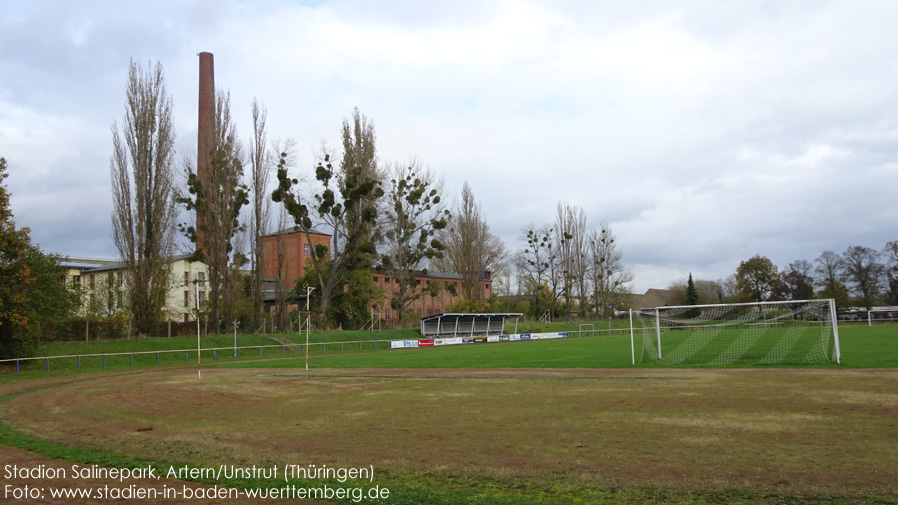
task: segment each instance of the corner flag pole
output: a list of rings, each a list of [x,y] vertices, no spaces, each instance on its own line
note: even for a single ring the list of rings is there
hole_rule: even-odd
[[[311,286],[307,286],[307,308],[306,335],[305,358],[305,370],[308,371],[308,358],[310,349],[309,348],[310,319],[310,292],[315,289]],[[300,329],[301,332],[301,326]]]

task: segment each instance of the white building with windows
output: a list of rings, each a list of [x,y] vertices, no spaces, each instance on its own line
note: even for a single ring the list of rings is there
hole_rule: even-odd
[[[119,313],[126,312],[128,298],[125,294],[127,269],[122,262],[110,260],[79,258],[66,258],[59,263],[65,268],[67,283],[81,293],[81,315],[92,317],[104,317]],[[197,296],[201,304],[207,300],[209,286],[206,281],[208,277],[208,266],[200,261],[188,262],[189,254],[171,257],[168,295],[164,310],[167,320],[188,322],[196,320]]]

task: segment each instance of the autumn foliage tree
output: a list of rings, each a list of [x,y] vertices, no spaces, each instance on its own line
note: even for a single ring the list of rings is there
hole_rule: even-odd
[[[736,273],[737,287],[746,297],[756,302],[761,302],[767,300],[776,285],[778,277],[778,269],[769,258],[760,255],[756,255],[748,260],[741,261]]]
[[[3,183],[7,176],[7,161],[0,157],[0,357],[4,358],[28,356],[36,350],[45,324],[58,320],[65,316],[72,303],[72,298],[63,284],[58,281],[60,274],[56,258],[44,254],[30,242],[29,232],[27,228],[16,229],[6,187]]]

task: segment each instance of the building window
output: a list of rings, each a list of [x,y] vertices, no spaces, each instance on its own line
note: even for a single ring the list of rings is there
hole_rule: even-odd
[[[391,319],[391,309],[385,309],[385,319],[386,321],[390,321]]]
[[[185,271],[184,274],[183,283],[184,281],[184,286],[188,286],[189,284],[189,271]]]
[[[189,307],[189,291],[184,290],[184,307]]]
[[[205,302],[206,291],[200,291],[199,294],[199,301],[201,302]]]
[[[204,286],[205,280],[205,272],[201,272],[198,272],[198,283],[202,286]]]
[[[310,251],[310,247],[309,244],[304,244],[304,253],[305,255],[309,255]]]

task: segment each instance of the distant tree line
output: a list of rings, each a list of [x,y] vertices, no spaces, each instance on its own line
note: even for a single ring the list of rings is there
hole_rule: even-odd
[[[842,254],[827,250],[812,261],[802,259],[793,261],[780,270],[768,257],[757,255],[741,262],[736,271],[725,279],[715,280],[696,279],[694,283],[698,296],[696,304],[778,300],[795,300],[821,298],[833,298],[839,307],[857,306],[869,309],[877,305],[898,306],[898,241],[889,241],[881,250],[857,245],[848,247]],[[673,292],[672,305],[689,304],[687,280],[673,282],[668,288]]]

